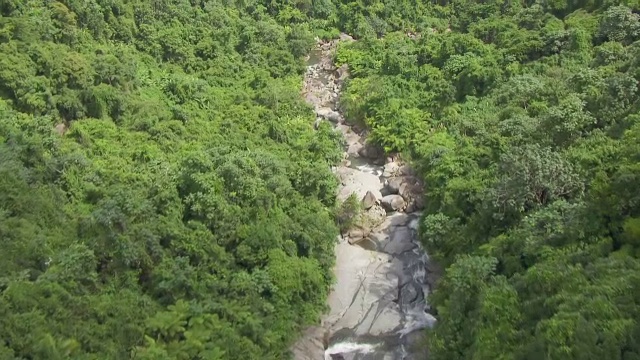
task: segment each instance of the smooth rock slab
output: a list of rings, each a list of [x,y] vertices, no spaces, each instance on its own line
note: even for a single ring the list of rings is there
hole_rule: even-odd
[[[376,336],[392,333],[401,321],[402,317],[401,310],[397,304],[393,302],[389,302],[383,305],[381,304],[380,309],[375,309],[378,311],[372,311],[362,324],[356,330],[356,334],[368,334]]]
[[[355,193],[358,199],[362,199],[369,191],[373,193],[376,198],[382,198],[380,191],[382,185],[379,178],[375,175],[355,169],[340,167],[337,172],[342,186],[339,190],[337,197],[339,201],[344,201],[353,193]]]
[[[357,327],[364,319],[371,305],[379,300],[378,294],[380,290],[389,289],[397,285],[397,280],[390,283],[387,278],[387,273],[398,271],[397,266],[390,263],[391,256],[371,251],[343,242],[336,245],[336,266],[334,270],[337,282],[328,299],[331,312],[327,318],[327,322],[334,331],[339,329],[346,328],[352,329]]]
[[[339,299],[330,297],[330,302],[335,301],[348,306],[346,310],[334,324],[332,329],[341,329],[345,328],[354,329],[357,335],[376,335],[393,332],[401,322],[401,308],[393,301],[397,299],[399,280],[399,275],[402,270],[402,263],[388,255],[361,249],[365,252],[344,249],[343,254],[350,253],[350,263],[364,265],[365,257],[369,259],[365,266],[360,266],[360,271],[351,272],[351,276],[356,277],[350,280],[351,287],[348,298],[345,293]],[[336,275],[341,277],[346,276],[345,272],[349,272],[354,265],[342,264],[342,270],[336,269]],[[332,295],[336,295],[335,291]]]

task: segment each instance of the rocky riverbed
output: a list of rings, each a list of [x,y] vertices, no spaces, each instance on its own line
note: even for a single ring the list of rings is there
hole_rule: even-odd
[[[314,106],[317,117],[315,127],[324,121],[332,123],[336,130],[342,133],[346,141],[344,160],[334,171],[341,182],[337,199],[344,200],[354,192],[362,202],[364,212],[356,219],[354,228],[341,235],[335,248],[336,258],[335,274],[336,282],[329,296],[328,303],[330,310],[324,317],[320,325],[308,329],[292,349],[296,360],[367,359],[424,359],[427,351],[419,344],[422,337],[422,329],[433,324],[435,320],[425,299],[433,285],[438,272],[417,240],[417,227],[423,203],[421,193],[423,186],[410,168],[397,159],[385,157],[382,151],[366,143],[366,135],[346,123],[339,105],[340,92],[349,73],[346,65],[336,69],[332,61],[338,41],[354,41],[344,33],[339,40],[319,43],[310,56],[308,70],[305,76],[303,94],[308,102]]]

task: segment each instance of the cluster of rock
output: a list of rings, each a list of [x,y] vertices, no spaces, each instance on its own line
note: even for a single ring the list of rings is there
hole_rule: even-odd
[[[379,169],[380,176],[375,174],[350,167],[351,161],[345,161],[346,167],[338,168],[336,172],[341,182],[341,187],[337,198],[343,202],[352,192],[361,199],[362,212],[353,221],[354,227],[346,235],[350,243],[354,244],[368,237],[372,230],[381,224],[389,213],[398,212],[412,213],[424,209],[424,202],[422,194],[423,184],[409,167],[388,157],[386,164]],[[351,159],[355,154],[346,152]]]
[[[317,48],[313,50],[311,56],[314,63],[309,66],[303,88],[303,94],[308,103],[314,105],[316,114],[316,120],[313,126],[317,129],[319,125],[322,121],[328,121],[334,124],[343,124],[345,119],[338,110],[338,99],[344,82],[349,76],[348,66],[345,64],[339,68],[336,68],[333,62],[334,52],[339,41],[353,41],[353,39],[347,35],[343,35],[340,39],[322,43]]]
[[[339,108],[339,96],[345,81],[350,76],[346,63],[337,69],[333,62],[334,53],[337,43],[341,41],[354,41],[349,35],[342,34],[340,39],[319,44],[316,55],[318,63],[310,65],[304,87],[304,93],[307,101],[315,107],[317,117],[315,125],[316,129],[322,121],[328,121],[334,124],[335,130],[341,132],[346,142],[343,164],[335,170],[341,182],[338,200],[343,201],[353,193],[361,199],[363,211],[354,222],[355,226],[345,236],[352,244],[367,237],[374,228],[382,224],[388,212],[403,212],[410,213],[422,210],[424,203],[422,195],[423,184],[409,166],[394,158],[388,157],[380,147],[366,142],[366,131],[361,131],[351,124],[346,124]],[[351,160],[362,158],[363,162],[383,166],[380,170],[381,174],[375,174],[367,170],[363,171],[356,166],[352,166]]]
[[[377,175],[350,168],[340,168],[336,171],[341,182],[341,187],[337,199],[343,201],[354,192],[361,200],[362,211],[353,222],[353,228],[343,235],[351,244],[355,244],[370,236],[372,231],[381,225],[389,214],[396,212],[412,213],[421,210],[424,206],[423,198],[421,193],[422,185],[415,175],[405,166],[399,166],[397,162],[389,162],[383,168],[382,182]]]

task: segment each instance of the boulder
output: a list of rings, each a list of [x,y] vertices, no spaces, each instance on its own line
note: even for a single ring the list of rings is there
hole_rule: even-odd
[[[406,205],[405,201],[402,196],[398,195],[387,195],[382,198],[381,203],[384,208],[388,211],[397,211],[402,210],[405,206]]]
[[[407,205],[405,209],[405,212],[409,213],[423,210],[425,205],[424,202],[424,198],[420,195],[414,195],[416,196],[411,198],[407,201]]]
[[[386,186],[386,191],[390,194],[398,194],[400,193],[400,189],[403,184],[403,179],[401,178],[395,177],[397,178],[392,178],[387,181]]]
[[[341,115],[337,112],[329,108],[325,107],[317,109],[316,113],[318,117],[323,118],[335,123],[339,123],[341,119]]]
[[[409,200],[412,196],[412,187],[406,182],[404,182],[400,185],[398,194],[402,196],[405,200]]]
[[[368,210],[374,205],[376,204],[377,200],[376,196],[370,191],[368,191],[362,199],[362,205],[363,209]]]
[[[347,64],[343,64],[340,68],[337,69],[338,80],[342,81],[349,77],[349,73],[348,66]]]
[[[378,159],[383,156],[383,150],[380,148],[374,145],[367,143],[358,151],[358,154],[363,157],[371,159]]]
[[[387,163],[384,167],[384,171],[383,176],[388,178],[391,177],[395,176],[398,172],[400,168],[399,164],[395,162],[389,162],[391,163]]]
[[[416,175],[415,171],[410,166],[406,165],[401,165],[398,170],[398,174],[404,176],[411,176]]]
[[[349,230],[348,235],[348,242],[353,245],[363,240],[369,235],[369,231],[365,229],[357,228]]]
[[[339,37],[339,40],[342,41],[354,41],[354,38],[351,36],[347,34],[343,33],[341,33]]]
[[[67,128],[65,124],[63,123],[58,123],[55,127],[54,129],[57,134],[63,136],[67,130]]]

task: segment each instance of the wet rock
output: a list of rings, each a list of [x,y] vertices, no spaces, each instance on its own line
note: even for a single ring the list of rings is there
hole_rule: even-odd
[[[383,249],[386,253],[397,255],[403,253],[412,249],[417,246],[411,241],[413,235],[411,231],[412,230],[405,226],[400,226],[394,228],[391,233],[388,241],[385,245]]]
[[[297,342],[292,349],[293,354],[295,359],[300,360],[314,360],[323,359],[325,346],[320,339],[323,339],[325,329],[318,326],[307,328],[306,330],[301,338],[302,340]]]
[[[376,204],[377,200],[376,196],[370,191],[368,191],[362,199],[362,203],[363,209],[367,210],[371,208],[372,206]]]
[[[418,290],[416,288],[413,284],[407,284],[402,287],[400,292],[401,302],[404,304],[408,304],[416,301],[419,294]]]
[[[388,211],[398,211],[404,208],[406,204],[405,205],[405,201],[402,196],[398,195],[387,195],[382,198],[381,201],[382,206]]]

